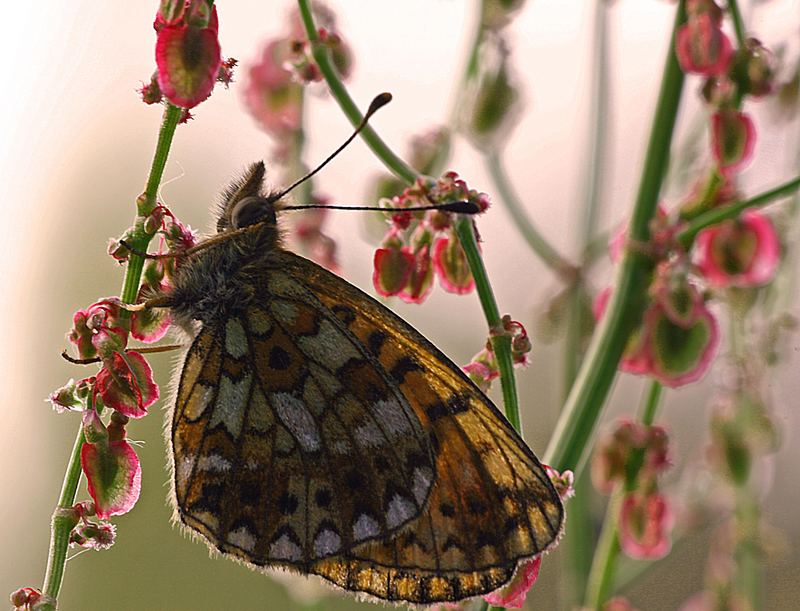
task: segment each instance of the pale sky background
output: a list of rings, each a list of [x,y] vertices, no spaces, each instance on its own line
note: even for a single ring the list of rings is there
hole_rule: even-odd
[[[45,564],[49,521],[79,419],[74,415],[56,416],[42,399],[68,379],[90,374],[59,359],[73,312],[102,296],[118,294],[124,271],[105,256],[107,238],[121,234],[134,215],[134,201],[146,180],[160,119],[160,108],[143,106],[134,90],[153,72],[155,2],[46,1],[5,5],[0,55],[5,58],[3,95],[0,99],[0,170],[3,256],[0,260],[0,462],[0,547],[0,596],[22,585],[40,586]],[[531,0],[510,30],[514,65],[525,82],[526,113],[506,149],[509,171],[533,219],[559,250],[574,256],[588,112],[591,6],[586,0]],[[120,541],[109,553],[88,552],[68,564],[63,609],[215,609],[230,601],[247,610],[296,606],[283,590],[225,560],[208,560],[206,551],[167,525],[159,403],[148,418],[129,427],[129,436],[143,441],[144,488],[140,507],[118,520]],[[408,138],[446,118],[475,20],[474,3],[452,0],[332,2],[356,59],[349,90],[364,107],[377,92],[390,90],[396,99],[376,116],[372,124],[396,151],[405,155]],[[603,230],[621,221],[631,204],[675,5],[661,0],[619,0],[609,14],[612,110],[609,115],[609,174],[605,179]],[[194,112],[197,119],[179,128],[165,174],[162,197],[175,213],[195,227],[208,228],[208,207],[222,187],[248,163],[265,157],[273,146],[244,112],[237,83],[228,92],[220,88]],[[480,221],[485,257],[502,312],[511,312],[532,330],[536,309],[559,288],[556,280],[526,247],[499,205]],[[799,537],[795,509],[800,503],[796,474],[800,453],[797,445],[800,342],[795,335],[773,390],[783,434],[783,450],[763,473],[774,473],[775,482],[766,498],[772,523],[796,545]],[[437,287],[423,308],[391,304],[456,361],[464,363],[481,347],[483,320],[476,298],[450,296]],[[532,367],[520,375],[527,440],[541,456],[556,419],[560,396],[560,347],[535,344]],[[290,1],[219,2],[222,53],[249,64],[264,41],[282,30]],[[745,192],[754,193],[797,175],[798,121],[778,125],[769,109],[751,104],[761,132],[755,162],[742,176]],[[713,372],[700,384],[668,395],[662,416],[676,431],[678,467],[701,454],[706,401],[719,374]],[[338,202],[364,204],[366,180],[382,168],[364,145],[357,141],[321,174],[316,185]],[[329,233],[338,240],[344,276],[370,292],[372,244],[361,238],[363,221],[357,214],[330,214]],[[799,0],[774,0],[760,6],[747,23],[768,44],[790,40],[789,57],[797,57],[800,11]],[[332,100],[320,95],[310,100],[308,161],[321,160],[349,134],[350,126]],[[491,192],[491,183],[467,142],[459,138],[451,165],[475,187]],[[796,552],[779,558],[770,608],[779,608],[799,578]],[[611,411],[631,410],[640,397],[641,380],[625,376],[617,386]],[[662,584],[679,600],[701,587],[704,548],[696,547],[692,583]],[[685,134],[698,110],[696,79],[688,79],[680,132]],[[169,358],[155,362],[161,382],[169,379]],[[602,265],[593,281],[598,289],[610,280]],[[352,608],[351,599],[340,599],[335,608]],[[97,587],[97,598],[79,589]],[[446,325],[455,311],[459,324]]]

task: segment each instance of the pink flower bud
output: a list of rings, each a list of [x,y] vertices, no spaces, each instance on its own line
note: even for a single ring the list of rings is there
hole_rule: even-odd
[[[61,413],[66,411],[81,410],[84,404],[82,400],[78,395],[77,390],[77,385],[73,379],[70,379],[64,386],[52,392],[48,399],[56,412]]]
[[[667,499],[659,493],[644,495],[637,493],[630,493],[624,498],[620,512],[619,529],[619,542],[623,552],[630,557],[636,559],[660,559],[669,553],[671,546],[670,536],[673,525],[673,516]]]
[[[750,95],[756,98],[764,96],[772,92],[775,86],[776,62],[774,55],[755,38],[748,38],[744,47],[738,50],[734,57],[731,67],[730,74],[731,79],[737,83],[740,93]]]
[[[676,37],[676,53],[681,67],[685,72],[698,74],[706,76],[716,76],[724,74],[730,62],[733,50],[727,35],[720,29],[719,25],[707,12],[693,18],[679,28]]]
[[[722,109],[712,115],[712,153],[721,171],[726,173],[735,172],[743,168],[751,159],[755,145],[756,135],[754,124],[748,115],[739,111],[730,109]]]
[[[11,593],[10,598],[11,604],[15,607],[15,611],[30,611],[36,603],[42,598],[42,593],[37,589],[29,587],[23,587]]]
[[[559,472],[548,465],[543,465],[548,476],[553,484],[561,499],[564,500],[575,496],[574,481],[574,473],[570,470]]]
[[[732,287],[754,287],[769,283],[773,277],[780,259],[780,242],[770,218],[755,210],[747,210],[738,219],[730,220],[708,228],[699,233],[696,240],[695,256],[698,267],[705,278],[711,285],[719,288]]]

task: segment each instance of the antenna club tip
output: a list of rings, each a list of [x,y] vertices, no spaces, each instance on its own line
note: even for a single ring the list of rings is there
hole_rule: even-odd
[[[382,107],[389,103],[392,99],[392,94],[387,92],[383,92],[375,97],[372,101],[367,112],[368,116],[372,114]]]

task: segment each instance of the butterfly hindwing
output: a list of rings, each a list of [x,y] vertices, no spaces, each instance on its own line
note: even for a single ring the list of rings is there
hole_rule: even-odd
[[[205,324],[187,353],[176,401],[172,431],[175,472],[175,495],[180,519],[219,549],[256,565],[281,564],[305,571],[312,561],[343,553],[374,538],[386,539],[420,514],[436,477],[434,452],[417,417],[386,372],[332,311],[290,295],[266,295],[258,303],[218,324]]]
[[[261,284],[270,295],[295,293],[335,314],[389,376],[420,422],[433,449],[436,477],[423,512],[395,536],[375,539],[342,554],[316,561],[309,569],[344,588],[366,592],[382,598],[425,603],[460,599],[492,591],[510,579],[520,559],[533,556],[547,549],[559,535],[563,518],[563,507],[541,464],[497,409],[452,362],[408,324],[360,290],[309,261],[285,251],[275,251],[274,263]]]

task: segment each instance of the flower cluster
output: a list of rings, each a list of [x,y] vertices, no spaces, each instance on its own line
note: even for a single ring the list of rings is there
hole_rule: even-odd
[[[442,288],[451,293],[464,294],[473,290],[474,283],[467,260],[453,226],[451,213],[438,210],[413,211],[417,207],[464,201],[474,203],[482,213],[490,206],[488,196],[468,187],[456,172],[448,172],[439,179],[421,178],[412,186],[404,190],[401,195],[380,200],[380,205],[388,209],[389,225],[381,246],[374,254],[373,284],[379,294],[385,296],[398,296],[408,303],[422,303],[432,290],[434,273],[439,277]]]
[[[681,67],[687,73],[700,75],[706,78],[702,88],[703,96],[711,111],[711,141],[712,155],[720,174],[729,175],[740,171],[750,160],[755,144],[756,134],[753,122],[749,115],[740,110],[744,96],[759,98],[774,90],[775,62],[773,54],[754,38],[747,39],[739,49],[735,50],[723,29],[723,11],[714,0],[693,0],[687,3],[687,23],[680,28],[676,37],[676,51]]]
[[[592,481],[601,492],[609,493],[616,488],[624,490],[619,517],[619,540],[622,550],[633,559],[660,558],[667,554],[671,546],[670,534],[673,523],[673,516],[667,498],[659,492],[658,478],[670,465],[668,438],[665,430],[659,426],[648,426],[628,420],[621,420],[610,436],[598,443],[591,467]]]
[[[504,315],[500,327],[492,330],[484,348],[474,356],[470,362],[462,368],[474,383],[485,392],[489,389],[491,382],[499,377],[500,373],[499,368],[493,348],[491,338],[503,335],[510,337],[513,364],[522,367],[529,363],[528,354],[532,348],[531,342],[525,329],[522,324],[511,319],[510,315]]]
[[[303,85],[321,80],[321,74],[311,54],[311,49],[298,10],[293,10],[288,20],[289,27],[285,33],[265,43],[259,58],[247,68],[243,90],[244,105],[259,127],[273,138],[279,147],[272,156],[278,161],[288,161],[290,151],[302,127]],[[320,43],[329,48],[334,64],[343,79],[352,71],[352,57],[348,47],[336,30],[336,15],[319,2],[315,2],[313,8],[317,21],[322,24],[319,33]]]
[[[165,98],[172,104],[186,110],[183,120],[189,119],[188,111],[209,97],[217,81],[227,85],[232,81],[232,70],[236,63],[235,59],[223,60],[218,37],[218,19],[215,5],[207,0],[190,0],[184,1],[162,0],[153,25],[157,35],[155,55],[157,70],[147,85],[143,85],[140,91],[143,101],[148,104],[159,103]]]
[[[771,281],[777,267],[780,252],[778,236],[771,221],[764,214],[754,210],[745,211],[740,217],[711,226],[698,233],[691,252],[687,253],[675,238],[685,226],[682,206],[675,215],[669,215],[661,207],[651,226],[651,239],[647,245],[626,244],[626,230],[619,231],[610,242],[611,261],[618,261],[625,248],[640,248],[657,261],[648,292],[648,301],[640,323],[630,336],[620,364],[620,369],[631,373],[651,376],[667,386],[676,387],[698,380],[708,369],[716,353],[720,339],[718,324],[707,304],[715,294],[707,289],[719,290],[734,287],[758,287]],[[600,319],[612,295],[610,287],[600,293],[594,304],[595,318]]]

